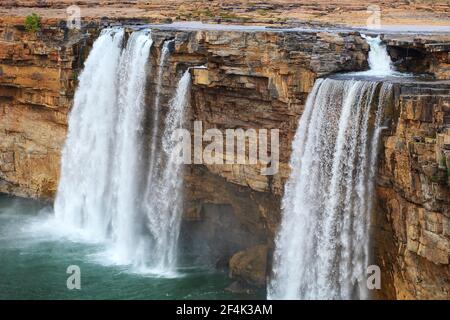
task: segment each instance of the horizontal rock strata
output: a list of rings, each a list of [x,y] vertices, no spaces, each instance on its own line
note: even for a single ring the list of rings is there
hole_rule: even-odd
[[[198,239],[209,239],[212,245],[194,248],[213,257],[207,262],[230,267],[231,275],[240,281],[264,286],[273,239],[280,221],[280,201],[289,170],[291,143],[308,94],[317,78],[339,72],[367,69],[368,46],[359,34],[352,32],[194,31],[157,28],[152,31],[154,43],[149,60],[147,103],[150,113],[153,106],[157,66],[163,41],[175,39],[174,48],[164,69],[161,93],[161,106],[166,106],[174,91],[176,80],[187,67],[204,65],[206,69],[192,69],[193,85],[186,126],[191,129],[195,120],[202,121],[203,129],[280,129],[280,171],[272,176],[261,176],[259,165],[226,165],[208,164],[185,166],[185,206],[182,240],[187,245],[194,246]],[[395,100],[386,115],[390,123],[383,137],[377,191],[380,201],[374,223],[374,244],[376,261],[383,269],[384,298],[447,298],[449,289],[448,259],[449,251],[449,122],[448,63],[449,49],[444,39],[422,38],[417,39],[386,36],[389,48],[401,70],[427,72],[430,78],[441,79],[440,84],[414,83],[397,86]],[[26,33],[21,19],[8,19],[0,24],[0,192],[36,198],[54,198],[58,180],[60,155],[67,129],[67,116],[71,106],[78,73],[99,30],[94,24],[78,32],[60,27],[57,20],[47,22],[38,34]],[[412,61],[424,61],[420,70],[414,70]],[[168,110],[162,107],[162,115]]]

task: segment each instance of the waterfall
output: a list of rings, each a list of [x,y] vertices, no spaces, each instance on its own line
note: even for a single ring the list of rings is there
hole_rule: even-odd
[[[108,227],[111,222],[111,214],[107,209],[107,201],[106,196],[109,192],[110,182],[111,154],[114,143],[114,133],[117,114],[117,92],[119,85],[118,78],[124,32],[122,28],[104,29],[94,44],[89,56],[86,61],[84,69],[79,77],[79,84],[74,97],[74,104],[69,116],[69,126],[67,138],[62,152],[61,167],[61,175],[54,207],[56,217],[66,225],[82,228],[90,237],[104,239],[107,234]]]
[[[94,45],[79,79],[79,85],[75,95],[74,105],[69,117],[69,131],[63,151],[61,171],[61,177],[55,202],[55,216],[66,224],[82,229],[86,235],[94,239],[103,240],[111,235],[116,248],[114,258],[120,263],[131,263],[138,236],[138,220],[136,216],[138,212],[137,194],[138,194],[142,128],[142,121],[144,109],[144,93],[146,81],[147,60],[152,43],[149,31],[134,32],[130,35],[126,48],[122,50],[124,32],[122,28],[104,29]]]
[[[391,85],[368,81],[352,80],[318,79],[308,99],[293,144],[293,152],[290,164],[292,169],[291,175],[286,185],[282,204],[283,218],[280,231],[277,237],[272,280],[269,289],[269,297],[276,299],[340,299],[363,298],[367,296],[364,278],[368,260],[368,232],[376,157],[382,111],[387,96],[391,89]],[[370,130],[371,106],[376,106],[375,130]]]
[[[376,81],[333,79],[317,79],[309,96],[293,142],[290,164],[292,171],[286,184],[282,205],[282,220],[279,232],[276,238],[272,276],[268,289],[268,298],[275,299],[364,299],[369,297],[366,285],[366,271],[369,261],[369,227],[373,203],[377,156],[384,108],[392,92],[392,84]],[[394,74],[391,60],[379,38],[365,37],[370,46],[369,63],[372,70],[349,74],[359,76],[389,76]]]
[[[111,160],[112,164],[109,174],[112,180],[110,193],[111,201],[106,209],[110,212],[113,236],[115,247],[112,251],[114,260],[121,264],[129,264],[135,262],[136,251],[142,231],[139,227],[141,222],[139,218],[139,191],[143,150],[142,145],[145,91],[147,63],[152,42],[149,31],[132,32],[123,52],[119,66],[119,83],[117,113],[117,122],[114,134],[115,138],[114,152]]]
[[[170,46],[174,43],[174,39],[165,41],[161,50],[161,53],[159,61],[155,93],[154,106],[152,127],[151,146],[150,150],[149,171],[150,179],[154,175],[156,155],[157,153],[157,146],[159,125],[160,103],[160,98],[162,86],[163,78],[164,67],[170,53]]]
[[[150,234],[150,244],[153,260],[153,264],[149,267],[155,270],[163,270],[167,271],[174,270],[176,263],[178,237],[180,228],[182,195],[181,191],[182,185],[182,179],[178,178],[183,174],[182,169],[182,165],[179,160],[179,155],[176,149],[176,143],[174,137],[177,129],[182,127],[184,120],[185,109],[189,101],[189,92],[191,81],[190,73],[188,69],[178,83],[175,95],[169,104],[168,113],[165,120],[161,150],[162,149],[155,161],[155,173],[150,175],[148,181],[146,198],[147,224]]]
[[[394,70],[393,69],[393,65],[390,57],[387,52],[386,47],[382,42],[380,36],[373,38],[368,36],[362,35],[366,40],[370,47],[368,62],[369,62],[370,72],[373,74],[381,75],[385,75],[392,74]]]
[[[116,264],[131,265],[138,271],[165,274],[173,272],[175,267],[178,235],[181,216],[182,165],[178,163],[172,134],[183,124],[184,110],[189,100],[190,74],[187,70],[179,82],[174,98],[170,102],[161,137],[156,132],[152,134],[150,142],[144,141],[144,132],[146,81],[149,68],[149,55],[152,45],[151,30],[133,31],[123,49],[124,33],[123,28],[108,28],[103,31],[95,42],[80,78],[74,101],[74,105],[69,117],[69,131],[63,151],[60,181],[54,207],[56,220],[80,233],[88,239],[108,243],[107,258]],[[165,42],[159,62],[155,98],[154,122],[158,123],[163,68],[168,55],[170,42]],[[142,174],[147,167],[149,158],[154,159],[155,171],[149,175]],[[148,142],[153,146],[161,145],[160,150],[152,146],[146,156]]]
[[[395,77],[406,77],[410,75],[408,74],[399,72],[395,70],[394,65],[391,58],[388,53],[386,45],[384,44],[379,35],[377,37],[373,37],[362,34],[361,33],[361,37],[365,39],[370,49],[368,54],[368,58],[369,70],[361,72],[355,72],[347,73],[346,76],[367,77],[372,78]]]

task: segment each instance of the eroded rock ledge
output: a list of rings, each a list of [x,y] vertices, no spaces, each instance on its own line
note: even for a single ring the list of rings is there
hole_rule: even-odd
[[[310,32],[180,31],[157,28],[151,33],[155,41],[150,58],[147,106],[152,109],[156,66],[164,40],[175,39],[175,47],[164,71],[161,103],[165,105],[174,91],[175,80],[189,66],[207,65],[207,69],[193,70],[193,82],[188,127],[196,120],[202,120],[204,128],[280,129],[280,172],[272,177],[260,176],[258,166],[230,165],[196,165],[185,167],[185,209],[182,233],[183,244],[208,257],[207,262],[222,266],[230,264],[231,275],[240,281],[263,286],[266,271],[270,269],[270,259],[274,236],[280,219],[280,202],[285,181],[289,174],[288,163],[291,151],[291,142],[308,93],[317,77],[344,71],[364,70],[367,66],[368,46],[357,32]],[[383,298],[448,298],[450,284],[448,271],[449,241],[449,120],[449,74],[447,70],[450,60],[449,49],[442,41],[431,38],[416,39],[388,36],[388,45],[399,67],[412,71],[412,61],[425,61],[423,70],[441,83],[414,83],[398,86],[388,117],[391,122],[383,138],[383,146],[380,156],[378,192],[380,203],[374,223],[374,245],[376,260],[384,272]],[[77,75],[99,30],[95,24],[81,32],[71,32],[55,24],[46,25],[40,34],[27,34],[18,22],[8,21],[0,26],[0,191],[21,196],[50,199],[54,196],[58,180],[60,155],[67,129],[67,116],[72,102]],[[195,239],[202,239],[204,245],[193,247],[199,242]]]

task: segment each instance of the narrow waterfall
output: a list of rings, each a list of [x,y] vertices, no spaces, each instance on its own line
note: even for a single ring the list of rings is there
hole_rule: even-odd
[[[369,60],[368,58],[370,70],[373,73],[384,75],[391,74],[393,71],[392,62],[390,57],[387,52],[385,45],[382,42],[379,36],[375,38],[368,37],[363,35],[370,47],[369,56]]]
[[[190,74],[187,70],[178,84],[176,93],[169,106],[162,135],[152,134],[151,141],[144,141],[144,122],[146,110],[145,101],[146,80],[148,76],[149,55],[152,45],[151,30],[133,31],[123,49],[124,31],[121,27],[104,30],[94,44],[81,75],[69,121],[69,131],[62,156],[61,177],[54,208],[57,220],[71,227],[88,239],[108,242],[107,258],[116,264],[131,265],[138,271],[165,274],[175,271],[176,252],[181,212],[182,165],[175,161],[173,133],[181,126],[184,118],[184,109],[188,102],[190,83]],[[158,69],[154,116],[159,118],[160,106],[159,100],[163,69],[169,50],[167,41],[163,47]],[[155,173],[150,175],[142,174],[148,167],[148,158],[154,159]],[[148,144],[162,146],[160,151],[152,147],[145,156]]]
[[[159,61],[157,78],[155,91],[154,106],[152,126],[151,146],[150,150],[149,171],[150,179],[154,175],[156,155],[158,151],[157,150],[157,145],[159,130],[160,99],[161,92],[163,79],[163,74],[165,65],[170,53],[170,46],[173,44],[174,40],[168,40],[164,42],[161,52]]]
[[[177,129],[182,127],[184,120],[185,109],[189,101],[189,92],[191,81],[190,73],[188,69],[179,81],[175,95],[169,104],[168,113],[165,120],[164,129],[161,148],[162,150],[155,159],[155,168],[154,173],[149,175],[145,204],[148,220],[147,225],[150,232],[150,245],[152,256],[152,262],[151,268],[157,270],[173,271],[176,265],[178,236],[180,227],[182,203],[181,195],[182,181],[182,165],[179,160],[179,155],[176,149],[176,143],[174,137]]]
[[[382,77],[398,75],[400,74],[394,70],[392,61],[387,51],[386,47],[381,40],[380,36],[374,37],[363,35],[362,36],[366,41],[369,45],[370,48],[368,60],[370,70],[363,72],[356,73],[359,74],[369,76]]]
[[[309,96],[294,139],[290,164],[292,171],[286,186],[282,204],[282,222],[276,240],[272,277],[268,290],[268,297],[272,299],[367,299],[366,271],[369,261],[369,228],[376,171],[376,162],[384,107],[392,91],[392,85],[377,80],[318,79]],[[390,58],[378,42],[370,38],[371,54],[368,61],[373,70],[354,74],[366,76],[371,72],[377,76],[392,74]]]

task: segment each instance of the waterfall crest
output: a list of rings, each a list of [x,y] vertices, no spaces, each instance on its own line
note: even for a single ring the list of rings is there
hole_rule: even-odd
[[[113,263],[123,265],[132,265],[135,271],[162,274],[173,273],[176,266],[177,243],[181,216],[182,165],[177,163],[172,136],[174,131],[181,126],[184,118],[184,110],[189,100],[190,74],[187,70],[178,84],[176,93],[169,106],[162,137],[155,133],[149,142],[144,140],[144,122],[146,118],[145,93],[149,67],[149,54],[153,43],[150,30],[134,31],[130,36],[124,49],[125,32],[122,28],[109,28],[102,31],[95,43],[80,76],[73,107],[69,117],[69,131],[63,151],[60,181],[54,207],[56,220],[75,229],[85,239],[108,243],[106,258]],[[153,119],[157,124],[160,110],[160,96],[163,68],[168,56],[170,42],[165,42],[159,62]],[[154,173],[149,175],[141,174],[149,167],[148,158],[153,159]],[[162,145],[161,151],[147,145]]]

